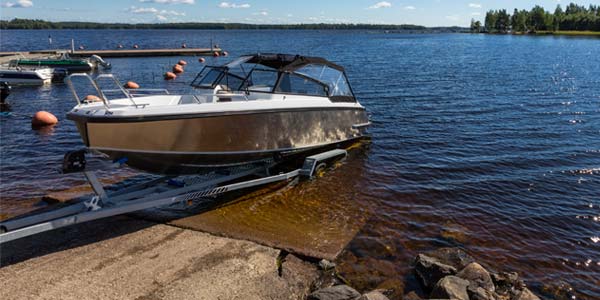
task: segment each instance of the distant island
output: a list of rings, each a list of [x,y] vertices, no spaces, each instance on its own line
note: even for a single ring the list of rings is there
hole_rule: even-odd
[[[587,7],[571,3],[564,10],[559,3],[553,13],[546,11],[540,6],[533,7],[530,11],[514,9],[512,16],[505,9],[497,10],[491,10],[486,13],[484,24],[482,25],[481,21],[472,20],[470,30],[472,33],[517,34],[574,34],[600,35],[600,5],[590,5]]]
[[[9,21],[3,20],[0,21],[0,29],[6,30],[7,29],[193,29],[216,30],[246,30],[253,29],[266,30],[270,29],[293,30],[379,30],[390,31],[433,32],[469,32],[469,28],[459,27],[428,27],[416,25],[404,24],[399,25],[389,24],[333,24],[327,23],[305,24],[256,24],[234,23],[147,23],[137,24],[115,23],[75,22],[53,22],[41,20],[23,19],[16,18]]]

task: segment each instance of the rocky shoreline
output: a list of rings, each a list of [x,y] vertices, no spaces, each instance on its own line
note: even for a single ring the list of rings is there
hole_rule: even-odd
[[[412,264],[416,278],[418,278],[422,289],[419,293],[412,291],[401,296],[404,291],[399,291],[392,289],[378,289],[361,295],[358,291],[349,286],[345,280],[335,272],[335,266],[328,262],[322,260],[319,264],[323,273],[317,285],[313,286],[313,291],[306,299],[311,300],[369,300],[402,299],[411,300],[434,299],[483,300],[537,300],[541,299],[528,289],[524,281],[520,279],[517,272],[490,272],[464,251],[457,248],[442,248],[423,254],[418,254]]]

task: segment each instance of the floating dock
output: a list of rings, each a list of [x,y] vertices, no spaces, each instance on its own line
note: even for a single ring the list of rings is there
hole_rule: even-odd
[[[221,53],[224,51],[220,48],[172,48],[170,49],[125,49],[103,50],[77,50],[73,51],[64,49],[62,50],[40,50],[24,52],[0,52],[0,63],[6,62],[13,59],[38,57],[47,56],[57,56],[63,53],[67,53],[72,57],[88,57],[92,55],[98,55],[104,58],[127,57],[144,57],[167,56],[212,56],[216,52]]]

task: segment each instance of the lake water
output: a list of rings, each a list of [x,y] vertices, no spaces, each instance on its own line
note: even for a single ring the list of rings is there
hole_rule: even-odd
[[[142,48],[179,47],[183,41],[190,47],[208,47],[211,38],[229,52],[231,57],[253,52],[281,52],[323,56],[345,67],[356,94],[372,115],[372,144],[366,155],[348,163],[357,176],[329,178],[328,183],[338,187],[321,191],[320,196],[335,202],[343,194],[370,209],[367,224],[350,244],[339,262],[346,276],[361,289],[373,288],[385,280],[398,280],[405,283],[407,293],[414,284],[408,264],[417,253],[446,246],[461,246],[485,265],[499,271],[519,271],[536,293],[546,293],[554,287],[568,285],[574,289],[566,294],[582,299],[600,299],[600,39],[452,34],[428,35],[385,34],[376,32],[309,31],[83,31],[3,31],[0,37],[1,51],[48,49],[47,36],[52,35],[55,48],[68,48],[71,38],[90,49],[112,49],[120,43],[127,47],[137,43]],[[82,144],[72,122],[65,119],[65,114],[75,103],[64,84],[37,88],[15,88],[9,99],[13,104],[13,116],[1,116],[1,206],[3,215],[12,215],[31,210],[40,195],[82,182],[81,176],[62,176],[55,172],[65,151],[81,148]],[[148,88],[165,88],[182,91],[201,67],[193,58],[184,58],[190,62],[183,76],[172,82],[162,81],[162,74],[181,58],[175,57],[110,59],[115,74],[122,80],[133,80]],[[31,130],[29,118],[37,110],[48,110],[63,120],[57,127],[42,132]],[[208,63],[219,63],[228,58],[210,59]]]

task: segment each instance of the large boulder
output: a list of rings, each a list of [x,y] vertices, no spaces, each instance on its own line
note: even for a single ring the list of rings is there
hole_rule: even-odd
[[[379,291],[376,290],[362,295],[358,300],[389,300],[389,298]]]
[[[422,300],[422,299],[415,291],[411,291],[402,298],[404,300]]]
[[[488,271],[478,263],[474,262],[467,265],[466,267],[456,274],[456,276],[469,281],[473,284],[477,286],[485,289],[494,293],[495,289],[494,284]]]
[[[430,295],[430,299],[448,299],[469,300],[467,289],[469,285],[469,281],[463,279],[455,276],[446,276],[439,281],[435,286],[433,290]]]
[[[465,268],[469,263],[475,262],[474,258],[469,255],[464,251],[458,248],[441,248],[427,253],[427,256],[433,257],[444,264],[452,266],[458,270]]]
[[[527,288],[523,288],[523,290],[519,291],[515,296],[513,299],[516,300],[540,300],[540,298],[534,294],[528,289]]]
[[[308,300],[357,300],[362,295],[354,289],[346,285],[339,285],[325,288],[315,291],[308,296]]]
[[[516,291],[525,288],[525,285],[523,281],[519,279],[518,273],[514,272],[502,272],[500,273],[492,273],[491,276],[493,282],[495,286],[495,290],[497,294],[502,295],[508,295],[512,294]]]
[[[446,276],[456,274],[457,270],[456,268],[450,265],[445,264],[441,262],[436,258],[421,254],[419,254],[415,260],[415,271],[417,276],[421,281],[423,285],[427,290],[431,290],[436,284],[439,280]]]
[[[467,288],[467,292],[469,296],[470,300],[495,300],[500,299],[499,295],[489,290],[483,288],[472,284]]]

